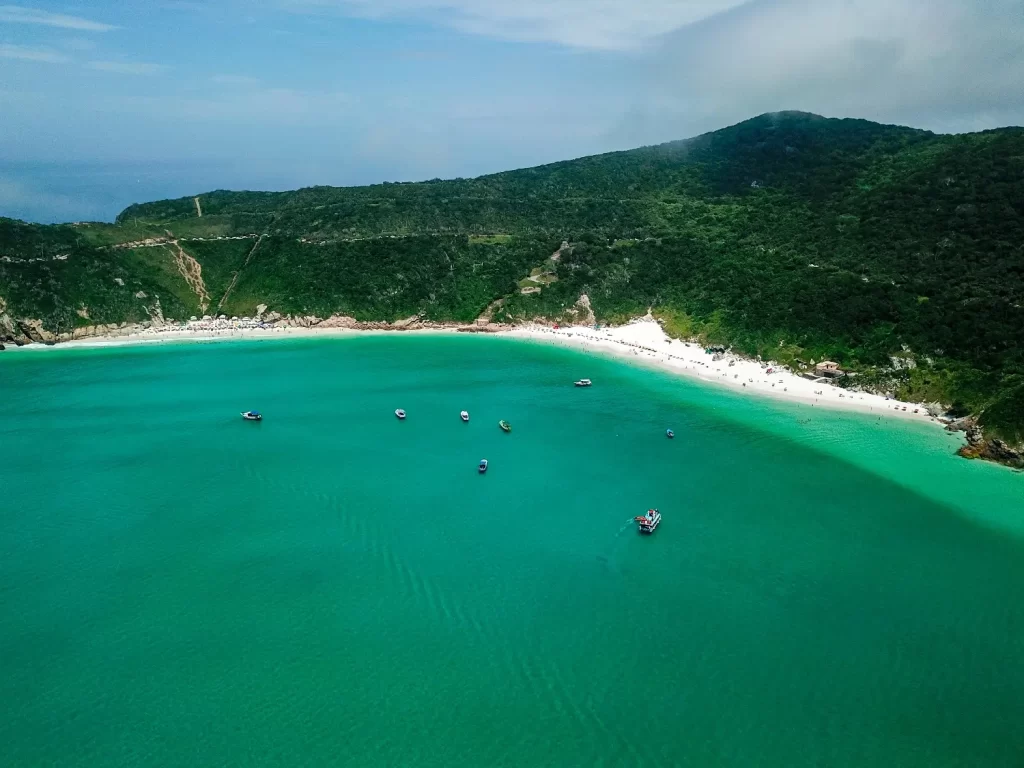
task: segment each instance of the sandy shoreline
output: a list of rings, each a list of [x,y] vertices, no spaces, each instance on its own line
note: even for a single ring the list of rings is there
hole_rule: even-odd
[[[135,331],[128,333],[89,337],[65,341],[54,345],[35,343],[19,347],[7,346],[8,350],[19,350],[25,352],[48,350],[99,348],[191,342],[210,342],[240,340],[256,340],[290,338],[337,337],[392,334],[399,330],[366,329],[335,327],[269,326],[265,328],[237,328],[218,330],[174,330],[162,332],[144,331]],[[448,334],[460,332],[457,327],[427,327],[400,331],[411,334]]]
[[[938,420],[929,415],[924,405],[887,399],[883,396],[845,390],[830,384],[811,381],[785,370],[774,370],[770,376],[764,366],[756,361],[730,355],[717,362],[697,343],[670,339],[654,319],[641,319],[622,326],[598,330],[588,327],[555,328],[539,325],[522,326],[502,334],[507,337],[528,339],[554,344],[587,352],[611,354],[616,357],[649,365],[690,379],[728,388],[734,391],[824,408],[875,414],[880,416],[941,424]]]
[[[734,391],[825,408],[852,411],[939,424],[938,420],[929,415],[923,405],[889,400],[881,396],[844,390],[829,384],[809,381],[787,371],[776,370],[770,376],[759,362],[729,355],[717,362],[697,344],[670,339],[656,321],[646,318],[621,326],[597,330],[589,326],[575,326],[555,329],[548,325],[532,324],[491,333],[495,336],[541,342],[640,363],[695,380],[730,388]],[[258,328],[146,330],[117,335],[72,340],[55,346],[32,344],[19,349],[24,352],[53,349],[103,348],[147,344],[351,336],[396,333],[392,330],[282,326]],[[459,327],[441,327],[401,330],[413,334],[459,334]]]

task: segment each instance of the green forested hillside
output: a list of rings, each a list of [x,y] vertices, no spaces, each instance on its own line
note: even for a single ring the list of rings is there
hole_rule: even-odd
[[[497,298],[506,298],[497,320],[560,316],[586,292],[598,319],[617,320],[652,309],[677,334],[697,335],[788,361],[833,358],[875,383],[910,397],[940,400],[981,415],[989,431],[1021,444],[1024,434],[1024,129],[1006,129],[953,137],[863,121],[784,113],[760,117],[695,139],[476,178],[347,188],[319,187],[284,193],[214,192],[200,195],[202,218],[192,197],[130,206],[111,224],[36,226],[0,219],[0,298],[13,318],[40,318],[54,331],[91,323],[147,319],[156,294],[165,316],[181,318],[217,308],[241,316],[266,303],[271,311],[390,320],[418,313],[435,320],[470,320]],[[571,245],[544,268],[558,278],[530,296],[519,293],[520,282],[558,250],[563,240]],[[199,263],[207,298],[184,278],[179,250]],[[149,247],[110,247],[147,237],[174,241]]]

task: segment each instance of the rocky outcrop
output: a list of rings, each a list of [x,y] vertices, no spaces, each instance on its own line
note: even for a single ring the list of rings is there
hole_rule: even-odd
[[[15,322],[5,313],[0,313],[0,339],[13,341],[19,331]]]
[[[422,327],[422,317],[418,315],[412,316],[403,320],[396,321],[392,324],[395,329],[404,330],[411,329],[417,327]]]
[[[156,296],[153,306],[143,306],[144,311],[148,314],[153,325],[161,326],[166,324],[166,321],[163,315],[161,306],[159,296]]]
[[[964,431],[967,443],[957,451],[959,456],[970,459],[983,459],[1003,464],[1011,467],[1024,469],[1024,447],[1013,447],[1000,438],[986,437],[976,418],[971,416],[954,420],[946,426],[947,431]]]
[[[107,336],[116,334],[117,332],[129,328],[124,324],[119,325],[115,323],[109,324],[99,324],[87,326],[82,326],[74,329],[70,336],[71,339],[79,339],[100,336]],[[62,337],[62,341],[67,339]]]
[[[979,458],[1000,463],[1015,468],[1024,469],[1024,450],[1012,447],[1003,440],[996,438],[985,438],[977,429],[968,433],[968,444],[962,447],[958,452],[961,457],[972,459]]]
[[[951,420],[944,429],[950,432],[967,432],[969,436],[972,432],[976,430],[980,433],[980,429],[978,429],[977,419],[971,416]]]
[[[25,319],[16,321],[22,336],[35,343],[56,343],[57,337],[49,331],[44,328],[42,320],[32,319]]]

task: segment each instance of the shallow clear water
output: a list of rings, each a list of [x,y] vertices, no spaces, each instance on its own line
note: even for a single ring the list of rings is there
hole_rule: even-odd
[[[0,665],[0,765],[12,765],[830,766],[1021,766],[1024,740],[1024,475],[952,457],[957,441],[932,427],[757,400],[611,361],[505,339],[466,337],[362,337],[0,355]],[[640,538],[627,520],[650,506],[660,507],[665,521],[653,537]],[[262,424],[244,423],[237,413],[251,407],[265,412]],[[590,390],[570,386],[581,375],[595,380]],[[480,458],[491,460],[485,477],[475,471]]]

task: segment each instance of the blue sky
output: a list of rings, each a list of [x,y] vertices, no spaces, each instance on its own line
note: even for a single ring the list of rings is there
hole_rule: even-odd
[[[91,0],[5,5],[0,4],[0,214],[43,221],[109,218],[130,202],[226,188],[284,189],[313,184],[351,184],[471,175],[680,138],[711,130],[769,110],[795,109],[908,124],[940,131],[973,130],[1024,122],[1024,17],[1020,0],[504,0]]]

